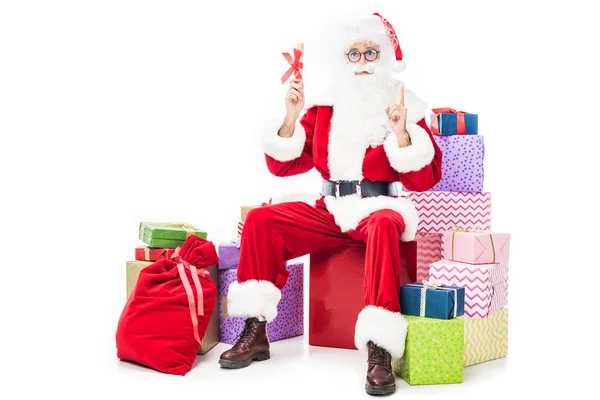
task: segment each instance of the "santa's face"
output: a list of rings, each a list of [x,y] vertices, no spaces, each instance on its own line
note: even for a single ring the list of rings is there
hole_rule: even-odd
[[[343,103],[354,102],[375,104],[373,100],[389,101],[388,97],[390,93],[394,93],[395,87],[391,72],[390,60],[393,59],[393,54],[389,54],[389,49],[381,47],[378,43],[370,40],[356,41],[348,45],[343,56],[345,61],[338,64],[344,71],[335,78],[337,104]]]
[[[390,49],[383,48],[377,43],[371,40],[364,41],[356,41],[347,46],[344,56],[345,62],[339,66],[344,69],[344,73],[339,76],[338,83],[348,89],[361,92],[368,92],[385,90],[390,87],[391,67],[390,63],[391,55],[383,52]]]
[[[351,73],[361,76],[368,75],[372,75],[375,71],[376,63],[379,59],[380,50],[380,46],[375,43],[368,41],[361,42],[356,42],[352,43],[346,53],[347,60]]]

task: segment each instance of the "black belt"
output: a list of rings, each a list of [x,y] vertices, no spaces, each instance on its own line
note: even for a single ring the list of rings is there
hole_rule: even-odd
[[[365,181],[331,181],[323,179],[321,195],[326,196],[342,197],[348,195],[357,194],[361,197],[390,196],[397,196],[398,194],[395,182],[373,181],[363,180]]]

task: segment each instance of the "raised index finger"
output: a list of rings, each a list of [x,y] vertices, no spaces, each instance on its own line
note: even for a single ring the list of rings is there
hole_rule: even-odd
[[[403,83],[400,87],[400,91],[399,104],[400,106],[404,107],[404,85]]]

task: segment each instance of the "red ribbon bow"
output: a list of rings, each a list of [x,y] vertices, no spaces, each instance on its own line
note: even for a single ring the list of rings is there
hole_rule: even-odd
[[[282,53],[282,54],[290,65],[291,66],[281,78],[282,84],[284,84],[290,77],[294,72],[296,77],[297,78],[302,79],[302,75],[301,71],[303,67],[303,63],[300,60],[302,55],[302,51],[296,47],[294,50],[294,57],[293,59],[289,53]]]
[[[263,202],[262,201],[261,206],[265,207],[263,206],[266,206],[272,205],[272,198],[270,198],[268,203]]]
[[[438,136],[442,136],[439,131],[438,114],[443,113],[451,113],[457,115],[457,135],[466,135],[466,127],[464,114],[468,112],[462,111],[458,111],[454,109],[450,108],[436,108],[431,110],[434,114],[432,119],[431,126],[432,133]]]
[[[210,274],[207,270],[203,269],[198,270],[195,266],[182,259],[183,258],[179,255],[180,249],[178,246],[171,258],[177,265],[178,272],[186,293],[194,332],[194,337],[197,342],[201,344],[201,340],[198,333],[198,320],[197,315],[204,316],[203,293],[202,287],[198,278],[199,275],[205,277],[209,276]],[[197,294],[197,308],[194,301],[193,292],[189,280],[185,271],[186,268],[190,270]]]

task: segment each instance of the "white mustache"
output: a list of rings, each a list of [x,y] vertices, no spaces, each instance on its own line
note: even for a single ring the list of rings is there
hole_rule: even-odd
[[[375,72],[375,65],[372,63],[368,63],[364,65],[357,63],[356,64],[352,66],[352,72],[356,74],[363,72],[367,72],[367,73],[371,74]]]

